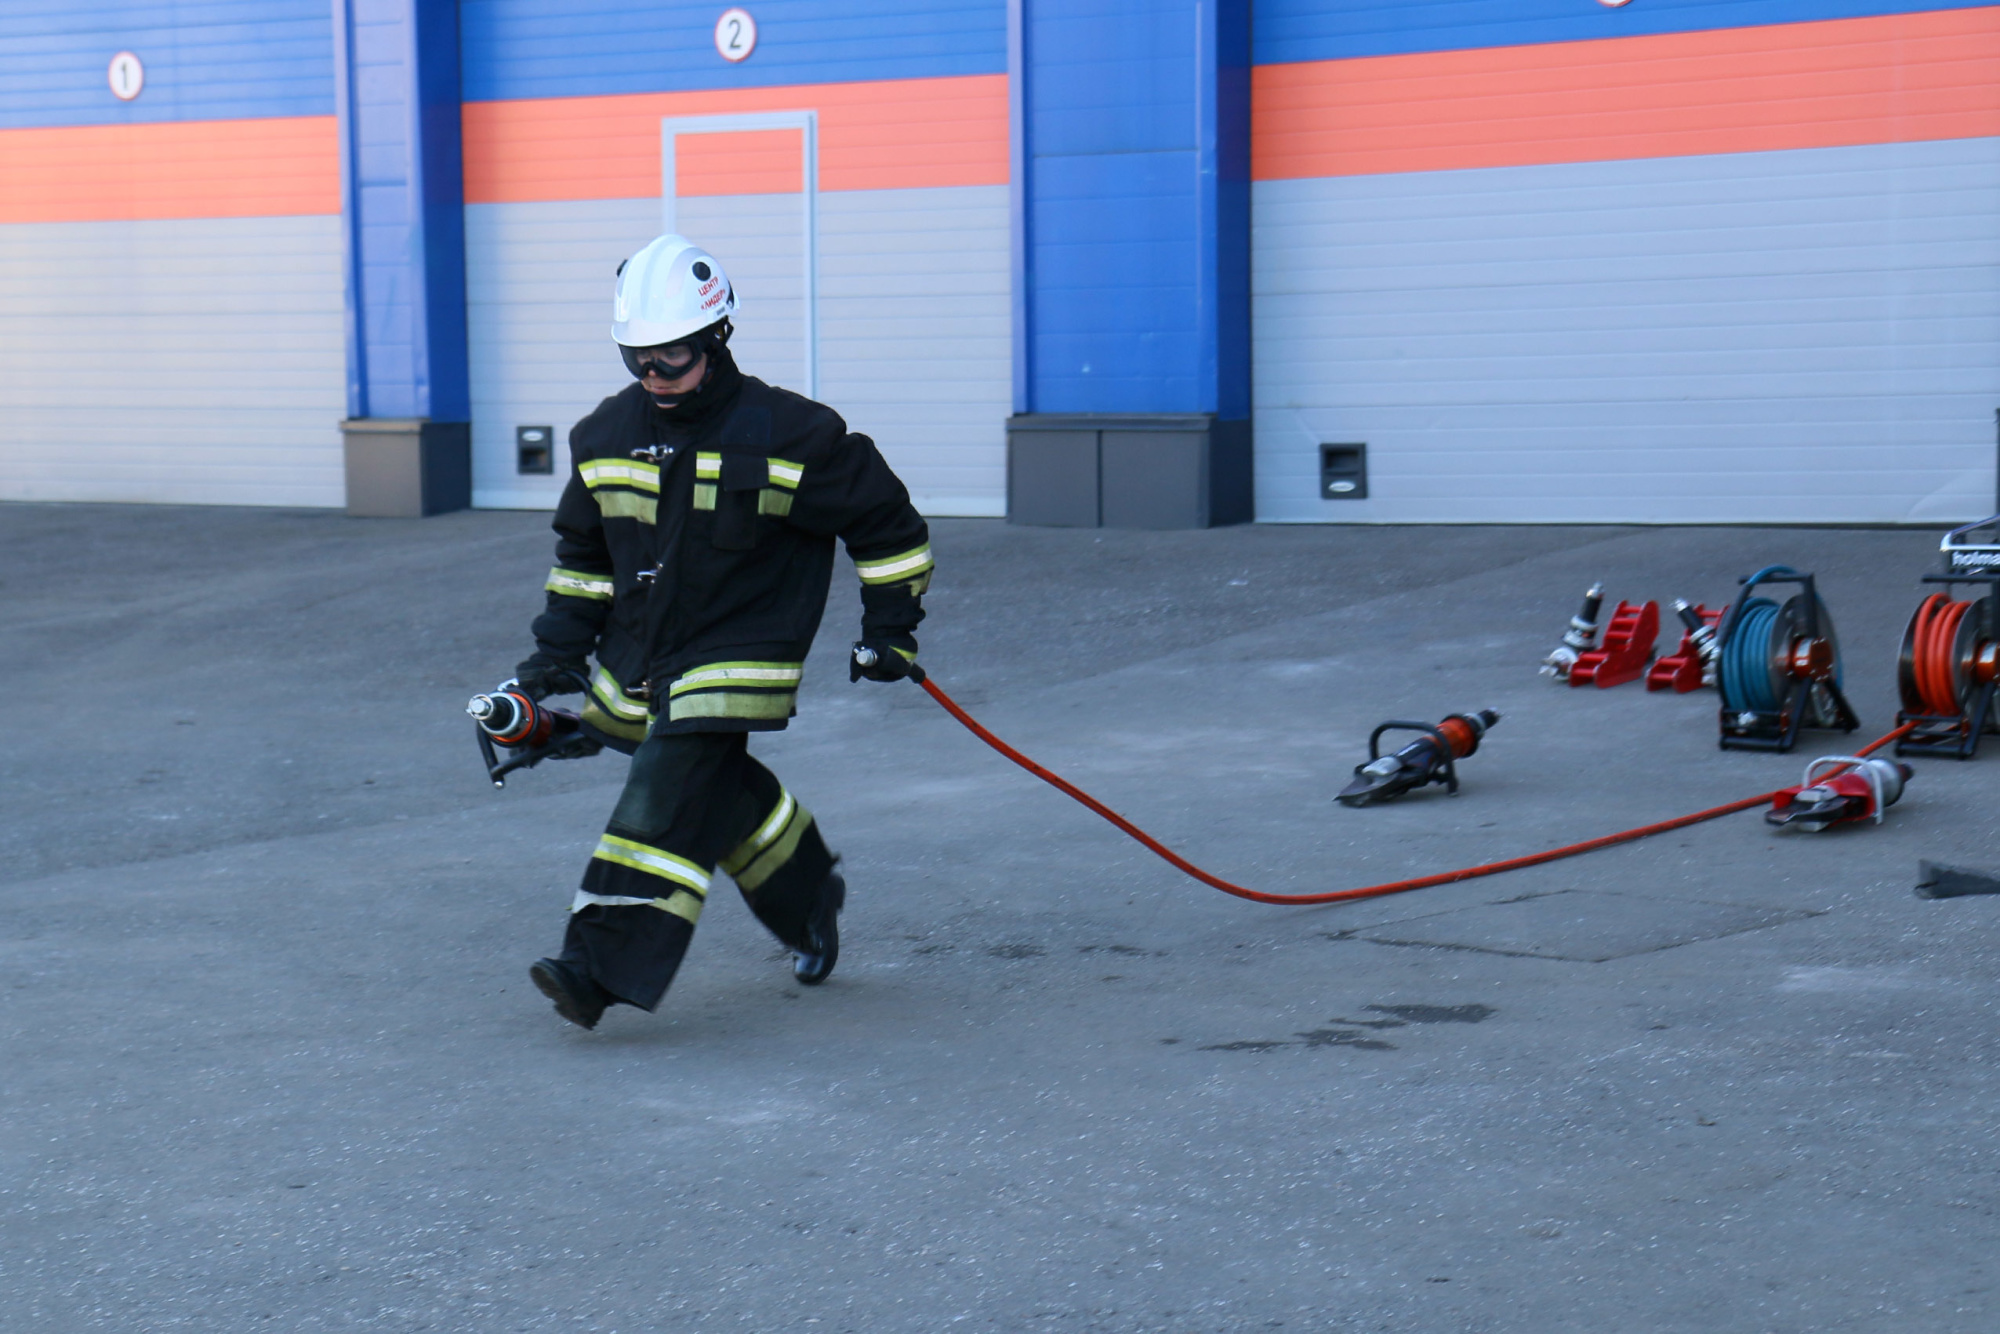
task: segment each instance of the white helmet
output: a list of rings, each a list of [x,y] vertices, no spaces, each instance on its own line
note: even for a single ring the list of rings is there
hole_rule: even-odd
[[[669,234],[657,237],[620,267],[614,297],[614,340],[626,347],[649,347],[680,340],[733,314],[739,307],[728,276],[712,256],[682,236]]]

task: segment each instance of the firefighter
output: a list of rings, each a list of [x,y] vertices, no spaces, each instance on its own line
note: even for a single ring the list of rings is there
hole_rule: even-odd
[[[849,678],[894,681],[910,674],[932,564],[926,524],[873,443],[828,407],[740,372],[728,348],[738,298],[719,262],[682,236],[659,236],[618,269],[612,333],[635,382],[604,401],[570,432],[572,471],[555,515],[556,563],[547,580],[546,610],[532,624],[537,651],[517,668],[517,685],[537,698],[582,691],[584,729],[599,742],[633,755],[628,779],[575,893],[561,953],[532,964],[530,977],[565,1019],[590,1029],[613,1003],[656,1009],[685,953],[718,867],[729,874],[754,914],[792,953],[795,979],[816,986],[834,970],[845,885],[814,818],[747,749],[748,733],[786,727],[828,595],[836,536],[844,542],[861,578],[862,621]]]

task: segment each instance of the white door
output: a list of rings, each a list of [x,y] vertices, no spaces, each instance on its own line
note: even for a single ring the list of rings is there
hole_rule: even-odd
[[[819,398],[817,295],[817,115],[811,111],[668,118],[662,121],[662,230],[682,234],[716,256],[730,277],[740,305],[731,346],[739,366],[747,373],[812,398]]]

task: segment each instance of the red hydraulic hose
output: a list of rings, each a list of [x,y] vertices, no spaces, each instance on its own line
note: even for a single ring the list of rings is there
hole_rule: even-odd
[[[1298,895],[1272,894],[1240,886],[1209,873],[1185,859],[1092,796],[1015,750],[979,723],[927,677],[916,676],[921,687],[967,729],[999,753],[1101,816],[1182,872],[1222,892],[1254,902],[1281,905],[1312,905],[1380,897],[1492,875],[1554,861],[1709,820],[1771,802],[1778,792],[1768,792],[1691,814],[1557,848],[1473,867],[1355,889]],[[1906,724],[1855,752],[1864,757],[1908,733],[1915,724]]]
[[[1961,711],[1953,652],[1960,624],[1973,604],[1954,601],[1944,594],[1931,594],[1921,605],[1915,619],[1913,638],[1915,684],[1927,710],[1935,716],[1951,716]]]

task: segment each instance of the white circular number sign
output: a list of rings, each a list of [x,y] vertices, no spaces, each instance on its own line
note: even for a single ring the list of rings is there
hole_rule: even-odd
[[[714,43],[719,54],[728,61],[739,62],[750,56],[756,46],[757,30],[755,21],[749,13],[741,8],[730,8],[723,13],[717,21],[714,34]]]
[[[121,51],[111,59],[107,75],[109,86],[114,95],[121,100],[130,101],[140,96],[144,83],[144,69],[139,57],[128,51]]]

